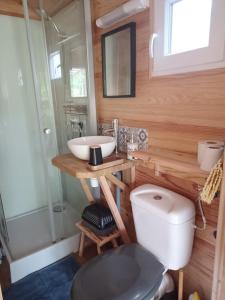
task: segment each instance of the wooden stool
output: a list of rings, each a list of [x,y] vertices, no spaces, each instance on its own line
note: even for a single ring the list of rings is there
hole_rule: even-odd
[[[85,237],[87,237],[95,243],[96,243],[97,247],[97,251],[99,255],[100,254],[102,253],[101,248],[103,245],[109,242],[111,242],[114,248],[118,247],[117,241],[116,240],[120,235],[119,231],[116,229],[111,233],[105,236],[99,236],[97,235],[82,223],[82,221],[75,224],[81,231],[81,235],[79,249],[79,256],[83,256],[84,247],[85,243]]]

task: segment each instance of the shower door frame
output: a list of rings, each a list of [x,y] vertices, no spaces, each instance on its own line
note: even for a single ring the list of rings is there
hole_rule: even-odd
[[[92,26],[91,19],[91,6],[90,1],[92,0],[83,0],[84,2],[85,27],[86,39],[87,58],[88,78],[88,90],[89,94],[88,99],[89,97],[88,106],[88,119],[89,117],[87,132],[91,135],[96,135],[97,133],[97,124],[96,105],[95,88],[94,71],[94,67],[93,46]]]
[[[53,201],[51,191],[49,187],[49,173],[47,165],[49,163],[47,159],[47,150],[45,146],[45,136],[43,133],[42,125],[40,121],[41,117],[41,111],[40,104],[41,98],[39,89],[38,84],[38,80],[36,70],[34,53],[32,39],[32,34],[30,24],[29,8],[28,5],[29,0],[22,0],[22,3],[24,11],[24,15],[26,27],[26,31],[32,71],[36,104],[36,109],[38,116],[40,135],[41,146],[44,165],[45,175],[45,179],[47,195],[49,212],[50,228],[52,238],[52,242],[57,242],[53,210]],[[84,10],[84,24],[85,28],[86,48],[87,66],[88,100],[87,111],[88,115],[87,130],[88,134],[92,135],[96,135],[97,131],[96,103],[95,95],[94,72],[93,45],[92,31],[91,16],[91,5],[90,0],[83,0]],[[50,83],[49,63],[45,31],[44,20],[42,16],[42,28],[45,40],[45,52],[47,64],[49,80]],[[61,203],[63,206],[63,197],[62,186],[61,187]],[[51,90],[50,100],[53,105],[53,103],[53,98]],[[56,129],[55,117],[54,119],[54,129]],[[39,1],[40,9],[42,4],[42,1]],[[58,173],[59,178],[61,177],[59,171]],[[59,181],[61,185],[62,183],[61,178]],[[53,111],[54,109],[52,105],[52,107]],[[62,222],[63,225],[63,219]]]
[[[29,8],[28,5],[29,0],[22,0],[23,7],[24,11],[24,15],[26,27],[26,31],[32,71],[36,104],[36,108],[38,116],[39,124],[41,146],[44,165],[45,175],[45,179],[47,195],[49,212],[50,228],[52,238],[52,242],[57,242],[53,210],[53,201],[51,191],[49,187],[49,173],[47,165],[49,163],[47,159],[47,150],[45,146],[45,136],[43,133],[42,124],[40,123],[41,115],[40,101],[41,97],[38,85],[38,80],[36,70],[34,53],[32,39],[32,34],[30,24]],[[89,135],[96,135],[97,133],[96,101],[95,96],[94,73],[93,46],[92,32],[91,15],[91,7],[90,0],[83,0],[84,10],[84,16],[85,18],[84,23],[85,29],[86,47],[87,67],[88,99],[87,112],[88,118],[87,127],[87,131]],[[50,82],[49,64],[47,48],[44,21],[42,16],[42,28],[45,40],[45,52],[48,70],[49,82]],[[62,185],[61,188],[61,206],[63,203],[63,198]],[[51,90],[50,101],[53,103],[52,91]],[[56,127],[55,118],[54,120],[54,130]],[[61,178],[59,180],[60,184],[62,184]],[[42,4],[40,0],[40,9]],[[58,171],[59,178],[61,177]],[[62,225],[63,225],[63,220],[61,221]],[[53,105],[52,108],[54,110]]]
[[[47,193],[48,206],[50,226],[50,231],[52,239],[52,242],[56,242],[56,236],[54,220],[52,195],[49,186],[49,178],[50,176],[48,170],[47,163],[47,152],[44,141],[44,136],[41,122],[40,121],[41,117],[40,98],[41,100],[40,92],[38,86],[38,81],[35,64],[35,59],[34,55],[32,39],[31,34],[30,19],[28,5],[28,1],[30,0],[22,0],[22,3],[24,12],[24,16],[26,28],[27,39],[30,58],[34,88],[36,108],[36,110],[38,117],[38,123],[39,129],[42,154],[43,165],[44,169],[45,183],[45,189]]]
[[[35,271],[40,269],[55,261],[71,253],[78,250],[79,242],[79,234],[74,233],[74,235],[51,245],[52,246],[45,247],[28,255],[15,260],[11,254],[7,244],[1,236],[1,238],[4,249],[9,262],[12,278],[12,283]],[[88,134],[95,135],[97,131],[96,106],[95,96],[94,75],[93,49],[92,42],[91,15],[91,5],[90,0],[84,0],[85,29],[86,37],[87,72],[88,76],[88,119]],[[32,74],[34,83],[35,101],[38,115],[40,118],[40,98],[37,79],[38,80],[35,67],[35,62],[34,53],[32,50],[33,44],[32,46],[31,30],[29,27],[29,20],[30,22],[28,7],[28,0],[22,0],[24,10],[24,14],[28,44],[30,55]],[[51,226],[52,241],[55,241],[55,234],[53,210],[52,208],[53,203],[51,197],[51,192],[48,183],[49,178],[46,157],[46,152],[42,127],[39,119],[38,125],[39,127],[42,152],[43,158],[43,162],[45,169],[46,184],[48,193],[48,201]],[[15,275],[17,269],[21,269],[23,274],[24,275]],[[29,273],[25,273],[24,269],[27,263],[28,265]],[[50,256],[50,262],[43,260],[44,257]],[[37,263],[40,259],[40,257],[42,258],[40,268]],[[34,258],[34,264],[30,262],[32,255]],[[63,251],[67,251],[67,253],[63,253]],[[47,47],[45,53],[47,54]],[[59,257],[59,255],[63,256]]]

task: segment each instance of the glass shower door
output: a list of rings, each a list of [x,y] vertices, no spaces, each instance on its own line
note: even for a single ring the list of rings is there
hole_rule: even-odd
[[[62,80],[57,87],[55,80],[50,81],[49,63],[52,52],[47,52],[45,31],[47,19],[42,13],[38,15],[39,1],[31,1],[23,0],[24,17],[17,17],[0,15],[0,28],[4,28],[0,33],[1,46],[0,53],[0,190],[3,206],[3,211],[0,206],[1,239],[6,239],[7,234],[5,224],[7,228],[9,240],[8,245],[9,257],[14,269],[13,281],[21,277],[26,265],[21,262],[28,258],[27,262],[33,271],[63,257],[65,249],[67,256],[78,244],[78,236],[74,230],[74,224],[80,216],[80,212],[85,204],[85,197],[78,183],[72,178],[67,175],[63,176],[51,163],[52,158],[59,153],[68,151],[66,143],[69,138],[86,134],[94,133],[97,124],[88,121],[95,118],[95,109],[94,94],[90,87],[89,68],[86,55],[89,49],[85,35],[84,8],[89,0],[72,1],[69,7],[63,5],[62,11],[58,11],[54,17],[55,21],[62,20],[65,26],[69,25],[69,32],[66,27],[66,36],[57,37],[57,41],[62,58]],[[45,252],[49,248],[58,251],[55,255],[50,254],[43,261],[34,258],[39,252]],[[67,130],[66,120],[78,127],[72,127]],[[81,36],[81,39],[75,41],[75,36]],[[78,22],[75,27],[70,20]],[[82,60],[78,59],[78,55],[83,55]],[[28,4],[36,5],[36,7],[28,7]],[[77,85],[77,78],[82,83]],[[30,261],[30,254],[35,260]],[[16,267],[19,274],[15,274]],[[91,26],[89,18],[89,31]],[[47,36],[48,42],[51,37]],[[86,125],[87,120],[90,126]]]
[[[0,15],[0,28],[4,28],[0,33],[1,45],[0,54],[0,138],[1,142],[0,153],[0,191],[2,198],[9,236],[9,246],[13,259],[17,259],[33,252],[47,244],[51,244],[56,239],[53,226],[50,227],[48,209],[46,215],[46,208],[49,202],[48,184],[46,180],[46,164],[42,146],[40,121],[37,112],[37,105],[32,77],[32,71],[30,59],[29,48],[27,40],[25,22],[23,18]]]
[[[61,178],[59,170],[53,166],[51,162],[52,158],[58,154],[58,147],[57,142],[55,120],[51,87],[49,72],[46,42],[44,29],[42,19],[38,14],[36,8],[36,18],[30,16],[30,12],[33,11],[33,7],[29,7],[30,2],[26,0],[23,0],[24,11],[28,41],[30,53],[30,58],[32,69],[33,80],[36,102],[37,111],[39,120],[40,134],[40,139],[42,144],[43,160],[45,166],[46,182],[48,193],[48,199],[49,215],[51,226],[51,230],[54,241],[58,241],[65,237],[64,231],[63,200]]]
[[[94,83],[93,76],[90,71],[92,60],[89,55],[92,54],[91,25],[90,12],[90,4],[89,0],[78,0],[66,2],[62,1],[57,10],[51,9],[47,1],[42,1],[42,6],[38,9],[44,25],[46,37],[51,83],[53,93],[53,97],[59,153],[68,153],[67,141],[77,137],[96,134],[96,123],[95,98],[93,88]],[[79,181],[66,174],[61,173],[64,201],[79,215],[86,204],[85,197],[81,188]]]
[[[50,210],[54,212],[54,221],[53,219],[56,240],[70,236],[74,234],[74,224],[76,219],[80,217],[80,213],[86,204],[85,199],[86,199],[78,181],[70,176],[59,172],[51,163],[51,159],[58,153],[65,153],[69,152],[67,145],[69,139],[90,134],[95,134],[96,130],[96,120],[94,95],[93,86],[94,82],[90,75],[90,55],[92,43],[87,37],[90,36],[91,28],[90,9],[90,4],[89,0],[80,0],[72,1],[68,4],[66,1],[62,1],[57,10],[51,10],[48,5],[48,1],[31,1],[23,0],[30,52],[33,75],[34,86],[40,125],[41,138],[45,159],[45,165],[48,175],[48,189],[52,200],[49,204]]]

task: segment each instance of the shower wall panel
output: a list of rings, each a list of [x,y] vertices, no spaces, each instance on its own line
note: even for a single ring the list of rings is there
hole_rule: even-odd
[[[62,198],[61,189],[61,183],[58,171],[51,164],[51,159],[58,153],[55,128],[54,112],[52,104],[51,86],[48,74],[47,57],[42,25],[41,21],[30,20],[30,27],[32,34],[32,41],[35,60],[35,64],[39,95],[39,100],[40,114],[37,113],[37,102],[35,98],[34,85],[32,74],[29,50],[24,19],[15,17],[0,15],[0,27],[5,29],[0,31],[0,39],[5,42],[1,44],[0,55],[0,134],[1,141],[0,156],[0,191],[2,195],[4,209],[6,218],[14,217],[40,208],[47,205],[47,195],[43,164],[43,159],[48,168],[49,182],[49,186],[53,202],[57,202]],[[40,141],[40,136],[43,132],[44,128],[51,128],[51,134],[44,139],[45,157],[43,157]]]
[[[20,215],[47,205],[46,194],[44,180],[43,160],[40,142],[40,133],[38,116],[36,110],[36,105],[31,66],[30,63],[25,24],[24,20],[20,18],[0,15],[0,26],[3,30],[0,31],[0,37],[1,43],[0,54],[0,138],[1,142],[0,153],[0,187],[6,218],[14,217]],[[39,41],[41,34],[41,23],[37,21],[32,21],[34,36],[34,40],[38,38],[35,47],[38,52],[40,59],[44,52],[43,43]]]

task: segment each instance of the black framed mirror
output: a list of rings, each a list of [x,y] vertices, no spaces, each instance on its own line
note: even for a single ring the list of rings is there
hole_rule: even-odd
[[[136,66],[136,22],[132,22],[127,24],[113,30],[102,35],[101,39],[102,51],[102,63],[103,85],[103,97],[108,98],[135,97]]]

